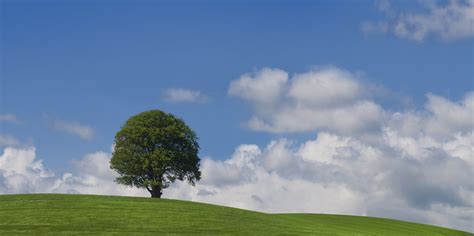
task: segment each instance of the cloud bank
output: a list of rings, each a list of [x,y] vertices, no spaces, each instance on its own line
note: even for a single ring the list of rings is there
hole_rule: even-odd
[[[397,11],[391,6],[389,1],[378,1],[378,9],[385,14],[386,19],[378,22],[364,22],[362,25],[362,30],[367,33],[379,32],[386,33],[392,33],[397,37],[421,42],[431,35],[438,37],[446,41],[456,40],[466,38],[472,38],[474,35],[474,0],[451,0],[444,4],[436,4],[436,1],[420,1],[425,11],[415,13],[411,12]]]

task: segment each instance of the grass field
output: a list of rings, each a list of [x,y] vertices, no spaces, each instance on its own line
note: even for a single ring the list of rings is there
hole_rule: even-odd
[[[73,235],[78,234],[127,235],[198,234],[208,235],[212,234],[255,235],[288,234],[337,235],[473,235],[468,233],[434,226],[377,218],[349,216],[316,214],[269,214],[194,202],[163,199],[82,195],[39,194],[29,194],[25,195],[0,195],[0,235],[29,234],[39,235],[44,234],[56,235],[61,234]]]

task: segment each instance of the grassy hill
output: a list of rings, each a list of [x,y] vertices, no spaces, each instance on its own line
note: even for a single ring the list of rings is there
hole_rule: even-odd
[[[9,235],[21,233],[32,234],[48,234],[52,235],[63,234],[73,235],[86,233],[90,234],[123,235],[137,234],[141,235],[174,234],[237,234],[241,235],[296,234],[339,235],[473,235],[463,232],[434,226],[377,218],[349,216],[316,214],[269,214],[213,205],[177,200],[84,195],[38,194],[6,195],[0,196],[0,235]]]

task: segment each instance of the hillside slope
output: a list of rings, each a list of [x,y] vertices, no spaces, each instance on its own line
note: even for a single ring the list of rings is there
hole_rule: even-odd
[[[194,202],[163,199],[83,195],[41,194],[28,194],[24,195],[0,195],[0,235],[8,235],[20,233],[33,234],[85,234],[83,233],[113,235],[122,234],[126,235],[135,234],[143,235],[170,234],[245,234],[249,235],[287,234],[350,235],[473,235],[463,232],[439,227],[392,220],[366,217],[313,214],[269,214]]]

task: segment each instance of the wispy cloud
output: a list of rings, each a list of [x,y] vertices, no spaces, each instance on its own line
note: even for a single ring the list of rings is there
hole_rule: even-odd
[[[420,1],[425,12],[420,12],[398,11],[394,9],[388,0],[377,1],[377,6],[380,11],[385,14],[385,19],[377,22],[371,21],[364,22],[361,28],[364,33],[392,33],[397,37],[421,42],[430,36],[435,36],[447,41],[474,37],[474,0],[465,0],[463,1],[451,0],[446,4],[437,4],[433,1]]]
[[[4,121],[8,122],[19,123],[20,121],[15,115],[11,114],[0,114],[0,122]]]
[[[177,103],[204,103],[208,101],[209,97],[202,93],[202,92],[195,90],[180,88],[170,88],[165,91],[165,99],[170,102]]]
[[[75,135],[85,140],[91,140],[94,134],[94,131],[90,126],[76,122],[72,122],[60,120],[57,119],[52,121],[52,125],[53,129]]]
[[[0,134],[0,147],[15,147],[19,145],[20,143],[17,139],[11,136],[7,135]]]

